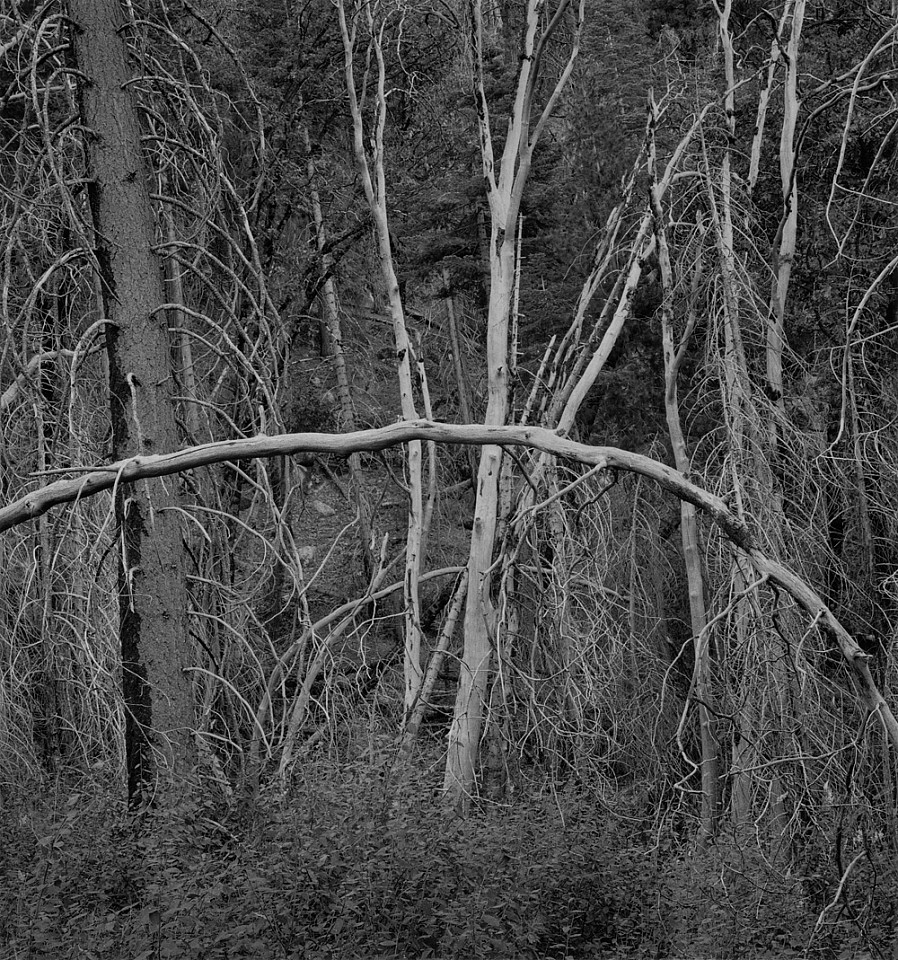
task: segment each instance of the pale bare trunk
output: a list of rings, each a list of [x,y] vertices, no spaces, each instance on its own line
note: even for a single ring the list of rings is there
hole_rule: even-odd
[[[655,249],[656,240],[652,233],[653,213],[650,208],[642,217],[632,245],[626,270],[620,274],[612,295],[606,302],[596,330],[605,328],[601,340],[596,347],[592,340],[580,352],[565,382],[560,385],[550,405],[547,420],[552,426],[557,422],[559,431],[567,433],[571,430],[577,413],[608,359],[632,311],[633,298],[642,276],[647,261]],[[594,267],[581,292],[575,317],[571,327],[559,346],[557,363],[563,362],[570,349],[566,341],[574,341],[578,335],[586,309],[597,291],[606,260],[600,244]],[[685,152],[695,136],[707,110],[703,110],[674,150],[655,188],[659,200],[664,197]],[[607,243],[612,244],[619,228],[618,217],[610,216],[608,221],[609,233]],[[638,169],[638,164],[634,167],[627,193],[632,189]],[[611,318],[606,329],[604,323],[610,313]]]
[[[370,5],[355,5],[351,26],[346,18],[345,0],[336,0],[344,52],[345,77],[353,126],[353,147],[365,194],[375,225],[380,266],[390,308],[395,344],[402,415],[405,420],[417,419],[412,376],[412,354],[392,251],[387,210],[383,142],[387,111],[386,73],[381,42],[384,25],[375,23],[375,12]],[[407,447],[407,470],[409,505],[405,569],[404,694],[405,716],[409,714],[420,695],[423,674],[421,662],[420,581],[423,522],[422,447],[420,440],[412,440]],[[371,163],[366,152],[364,122],[355,79],[354,56],[359,23],[363,16],[367,27],[368,39],[375,69],[375,123],[371,138],[372,146]]]
[[[481,0],[472,0],[473,91],[477,108],[481,155],[490,208],[490,283],[486,346],[487,386],[486,425],[505,425],[508,412],[509,328],[516,271],[515,229],[535,147],[571,73],[577,54],[585,6],[580,0],[575,37],[568,61],[531,132],[531,118],[534,108],[535,85],[545,44],[560,22],[571,0],[561,0],[544,31],[540,32],[543,0],[528,0],[521,64],[503,152],[497,168],[484,81],[484,37]],[[458,811],[465,811],[474,791],[476,765],[497,619],[491,596],[493,556],[497,529],[502,452],[499,446],[487,445],[481,449],[468,568],[468,593],[464,625],[465,637],[454,716],[450,733],[444,788],[448,802]]]
[[[772,39],[768,56],[767,69],[765,84],[759,93],[758,104],[750,154],[749,169],[747,183],[749,194],[754,191],[760,170],[760,162],[765,130],[766,118],[776,70],[781,54],[781,39],[785,25],[789,15],[791,0],[788,0],[779,23],[776,36]]]
[[[766,335],[766,352],[767,384],[769,396],[781,415],[785,412],[783,380],[784,316],[796,246],[798,217],[798,188],[795,164],[795,135],[800,103],[798,92],[798,57],[806,0],[793,0],[790,37],[784,60],[786,78],[783,99],[783,118],[780,141],[780,175],[783,203],[783,213],[780,227],[778,248],[775,252],[775,267],[771,293],[770,314]],[[778,431],[775,424],[771,431],[772,447],[775,452]]]
[[[498,517],[499,482],[502,460],[501,446],[485,445],[481,451],[477,480],[475,509],[468,565],[468,590],[464,624],[464,644],[454,716],[450,732],[445,784],[447,795],[457,808],[465,809],[472,794],[475,777],[475,764],[479,744],[495,627],[495,613],[490,594],[492,563]],[[505,241],[491,276],[490,316],[487,335],[488,379],[488,400],[485,421],[486,425],[504,425],[507,413],[507,370],[506,363],[508,315],[513,284],[514,242]]]
[[[400,750],[400,757],[405,760],[410,757],[427,710],[431,705],[431,697],[451,643],[467,592],[467,570],[460,579],[450,602],[446,617],[436,645],[433,650],[430,657],[419,697],[410,714],[402,735]]]
[[[766,365],[768,397],[775,407],[775,415],[769,423],[769,463],[778,457],[781,432],[785,421],[785,403],[783,373],[783,356],[785,341],[784,318],[796,248],[798,219],[798,188],[796,162],[796,127],[801,103],[798,88],[799,49],[807,0],[792,0],[789,43],[785,50],[784,65],[786,73],[783,96],[783,117],[779,149],[780,174],[783,208],[777,245],[774,250],[774,273],[766,335]],[[777,631],[771,631],[771,641],[774,646],[773,666],[779,711],[784,727],[800,730],[802,724],[790,722],[793,703],[799,702],[792,693],[793,675],[786,672],[787,653]],[[774,769],[771,783],[772,805],[774,824],[774,855],[784,855],[788,850],[788,831],[791,815],[788,793],[778,772]],[[784,514],[781,495],[768,466],[759,477],[769,505],[774,536],[779,533]],[[783,744],[780,753],[785,756],[793,752],[791,744]],[[799,742],[797,751],[804,752]]]
[[[428,442],[426,499],[423,495],[423,486],[422,491],[423,504],[419,550],[422,567],[426,559],[427,544],[438,494],[438,460],[437,443]],[[420,335],[415,331],[414,348],[410,339],[411,358],[416,370],[417,382],[425,417],[430,420],[434,420],[426,368],[423,359],[423,346]]]
[[[714,835],[719,813],[720,785],[720,751],[713,725],[712,662],[697,514],[693,504],[680,501],[681,541],[687,580],[694,655],[693,687],[698,706],[701,742],[702,830],[706,838]],[[697,260],[693,273],[685,329],[679,345],[675,346],[672,315],[673,275],[659,185],[656,178],[652,190],[652,205],[664,296],[661,312],[663,351],[665,371],[665,414],[676,468],[685,476],[691,476],[692,466],[683,431],[678,398],[678,374],[697,321],[696,302],[701,275],[701,261]],[[653,177],[656,164],[656,152],[653,134],[650,156]],[[657,118],[656,106],[652,100],[653,129]]]
[[[558,420],[558,429],[566,433],[572,428],[576,414],[602,370],[631,314],[634,293],[641,279],[646,260],[655,249],[655,238],[651,236],[652,216],[648,212],[642,219],[633,248],[630,265],[624,284],[610,323],[597,349],[591,354],[583,372],[578,371]]]
[[[731,195],[732,191],[731,152],[727,147],[721,163],[719,185],[720,199],[719,208],[709,174],[708,191],[718,253],[722,288],[722,304],[724,343],[724,376],[722,382],[733,496],[738,515],[744,517],[745,511],[741,474],[745,453],[746,411],[751,396],[739,318],[739,297],[737,292]],[[747,704],[735,720],[733,758],[741,758],[733,773],[733,816],[737,826],[745,826],[750,814],[751,782],[750,768],[756,755],[754,748],[756,737],[750,718],[754,706]],[[729,23],[731,0],[725,0],[722,6],[717,7],[719,34],[724,56],[724,77],[727,89],[725,100],[727,130],[731,143],[735,135],[734,55]],[[752,611],[746,597],[747,581],[739,560],[735,559],[731,565],[732,588],[734,595],[735,644],[740,651],[749,648],[748,625]]]
[[[758,421],[741,334],[739,292],[734,241],[731,154],[728,146],[720,164],[719,205],[709,182],[710,206],[716,234],[720,265],[724,342],[724,401],[733,497],[738,515],[745,516],[754,497],[766,516],[769,539],[781,543],[782,504],[766,457],[776,446],[776,424],[771,431],[769,451],[758,442]],[[769,642],[774,649],[756,654],[751,664],[772,661],[771,678],[765,686],[763,677],[748,670],[740,679],[742,709],[734,720],[732,812],[736,829],[744,829],[750,824],[757,776],[754,772],[763,756],[761,721],[764,703],[774,703],[781,717],[788,699],[783,693],[790,681],[782,669],[785,656],[776,631],[764,628],[761,599],[756,585],[752,585],[743,560],[737,558],[732,565],[732,599],[730,612],[735,634],[734,651],[755,651],[760,643]],[[787,256],[775,282],[772,300],[773,316],[767,327],[767,381],[772,401],[782,410],[782,320],[795,237],[785,234]],[[736,129],[734,57],[729,21],[732,0],[717,8],[727,88],[725,103],[729,139],[732,144]],[[775,851],[782,847],[782,827],[789,819],[778,775],[774,773],[769,782]],[[781,161],[792,170],[794,119],[786,116],[781,144]],[[803,11],[796,5],[800,20],[792,22],[795,56]],[[793,91],[786,109],[798,109]]]

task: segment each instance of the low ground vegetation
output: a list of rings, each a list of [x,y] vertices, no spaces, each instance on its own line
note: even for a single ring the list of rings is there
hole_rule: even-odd
[[[806,957],[888,957],[898,871],[873,838],[857,837],[859,860],[841,889],[836,865],[822,849],[810,849],[786,865],[760,855],[756,841],[742,845],[727,836],[701,850],[691,841],[676,841],[618,798],[614,807],[581,786],[543,790],[505,805],[483,805],[466,821],[448,818],[436,792],[421,792],[426,773],[418,771],[414,791],[394,777],[388,763],[338,763],[324,759],[309,763],[289,788],[248,803],[214,801],[206,790],[164,814],[129,815],[122,803],[98,789],[59,782],[39,801],[9,805],[2,822],[3,876],[0,885],[0,957],[7,958],[231,958],[324,960],[328,958],[515,958]]]

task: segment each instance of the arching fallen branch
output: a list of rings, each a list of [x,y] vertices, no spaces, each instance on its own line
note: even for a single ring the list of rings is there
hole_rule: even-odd
[[[491,444],[534,448],[550,454],[610,470],[621,470],[649,478],[666,490],[702,510],[768,581],[786,592],[832,635],[849,667],[865,706],[879,715],[893,745],[898,749],[898,721],[874,682],[868,666],[868,658],[813,587],[761,550],[749,526],[736,517],[722,499],[686,479],[681,473],[652,458],[616,448],[577,443],[553,431],[538,427],[459,425],[419,420],[398,422],[385,427],[342,434],[296,433],[223,441],[201,445],[166,454],[139,457],[103,466],[86,468],[81,476],[50,482],[0,509],[0,533],[42,515],[54,506],[75,501],[127,483],[169,475],[222,462],[306,453],[346,456],[356,452],[381,450],[415,440],[472,445]]]

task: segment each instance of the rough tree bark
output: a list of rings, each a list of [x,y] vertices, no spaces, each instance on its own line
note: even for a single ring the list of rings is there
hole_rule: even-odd
[[[171,356],[166,314],[157,308],[166,301],[159,262],[154,252],[154,216],[150,198],[148,165],[141,148],[138,112],[127,85],[131,78],[122,33],[124,18],[118,0],[69,0],[74,56],[84,79],[79,89],[88,171],[88,193],[96,240],[94,259],[99,274],[106,325],[112,431],[112,458],[163,453],[179,446],[171,394]],[[194,766],[192,685],[184,669],[188,659],[186,567],[179,523],[177,481],[148,481],[115,488],[115,512],[118,525],[119,602],[128,792],[131,803],[147,801],[156,793],[164,797]]]

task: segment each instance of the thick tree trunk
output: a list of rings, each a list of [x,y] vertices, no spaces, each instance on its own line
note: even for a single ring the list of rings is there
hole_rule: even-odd
[[[520,71],[501,158],[497,165],[484,78],[484,46],[483,7],[479,1],[470,4],[474,97],[477,109],[481,158],[490,209],[490,285],[486,343],[487,395],[486,426],[502,426],[507,420],[509,404],[509,327],[516,274],[515,230],[535,148],[569,78],[577,57],[585,7],[584,0],[576,7],[574,36],[569,58],[532,129],[535,89],[545,46],[573,2],[560,0],[543,29],[544,0],[527,0]],[[454,716],[450,733],[444,788],[448,803],[459,812],[464,812],[474,791],[475,772],[496,623],[495,609],[490,595],[493,559],[499,515],[499,482],[502,460],[502,447],[487,444],[481,451],[475,492],[476,500],[468,564],[468,593],[464,624],[465,637]]]
[[[142,153],[137,109],[126,86],[131,77],[120,32],[124,18],[117,0],[69,0],[77,67],[87,77],[79,89],[89,176],[88,192],[96,235],[95,256],[101,283],[109,367],[113,459],[162,453],[179,447],[171,391],[171,357],[166,315],[157,308],[165,301],[160,264],[153,252],[154,233],[147,164]],[[129,800],[137,802],[165,792],[194,767],[192,687],[184,668],[189,659],[185,560],[180,531],[177,481],[144,481],[115,491],[115,511],[118,524],[119,600],[125,718],[125,738]]]
[[[451,805],[464,811],[472,794],[475,778],[475,764],[479,745],[495,627],[495,612],[490,595],[492,562],[498,520],[499,482],[502,460],[502,447],[486,444],[481,451],[477,478],[475,510],[468,564],[468,591],[464,622],[464,644],[454,716],[450,734],[444,788]],[[508,237],[497,254],[492,269],[487,340],[488,400],[485,424],[499,426],[505,423],[508,408],[507,351],[509,313],[514,280],[514,241]]]

